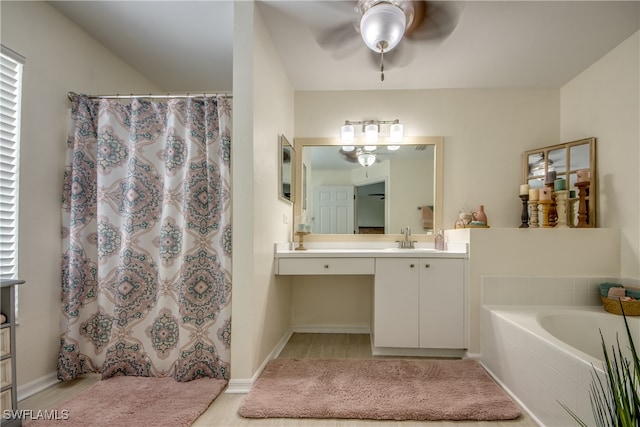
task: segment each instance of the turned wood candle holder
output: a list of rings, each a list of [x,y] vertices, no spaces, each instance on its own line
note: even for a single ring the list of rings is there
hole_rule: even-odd
[[[550,227],[555,227],[557,224],[558,217],[556,199],[556,195],[554,190],[554,186],[553,182],[545,184],[551,191],[551,202],[549,206],[549,216],[548,221]]]
[[[572,228],[576,226],[576,203],[577,203],[579,199],[577,197],[567,198],[568,212],[568,226]]]
[[[537,228],[539,227],[538,218],[538,200],[530,200],[528,201],[529,209],[529,226],[532,228]]]
[[[590,181],[581,181],[574,184],[579,190],[578,223],[576,226],[578,228],[586,228],[590,227],[588,220],[588,211],[586,203],[586,190],[590,185]]]
[[[305,250],[308,248],[304,247],[303,239],[304,240],[304,235],[310,234],[310,232],[302,231],[298,231],[294,234],[298,235],[299,243],[298,247],[295,248],[295,250]]]
[[[566,202],[567,190],[561,190],[556,192],[557,202],[557,214],[558,218],[557,225],[558,228],[567,228],[567,215]]]
[[[528,208],[527,210],[528,205],[529,195],[527,194],[522,194],[518,196],[520,198],[522,202],[522,207],[521,220],[522,224],[518,227],[521,228],[528,228],[529,226],[528,221],[529,223]]]
[[[542,207],[542,219],[541,223],[543,228],[550,228],[554,227],[549,223],[549,209],[552,202],[551,200],[540,200],[539,203]]]

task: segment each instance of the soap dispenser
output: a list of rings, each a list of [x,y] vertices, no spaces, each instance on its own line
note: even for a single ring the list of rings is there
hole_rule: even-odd
[[[438,250],[444,250],[444,239],[443,230],[439,229],[435,237],[435,249]]]

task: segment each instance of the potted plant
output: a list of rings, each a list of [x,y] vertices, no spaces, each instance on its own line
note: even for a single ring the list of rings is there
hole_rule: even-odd
[[[640,362],[625,314],[623,309],[622,313],[631,350],[632,360],[628,360],[622,353],[619,340],[616,336],[617,349],[612,346],[611,354],[607,349],[602,333],[600,331],[604,362],[606,376],[604,382],[593,367],[592,381],[590,389],[591,405],[596,425],[600,427],[640,427]],[[582,420],[569,408],[564,404],[560,402],[563,408],[582,426],[587,427],[586,423]]]

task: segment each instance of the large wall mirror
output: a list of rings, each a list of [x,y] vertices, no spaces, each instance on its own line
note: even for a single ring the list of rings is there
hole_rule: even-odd
[[[282,200],[289,202],[293,202],[293,182],[294,178],[293,175],[295,159],[295,153],[293,148],[287,138],[282,135],[279,138],[279,169],[280,167],[278,188],[279,196]]]
[[[575,192],[575,197],[579,194],[576,186],[578,170],[588,170],[590,185],[586,190],[587,222],[589,226],[596,227],[597,197],[596,141],[594,137],[579,140],[526,151],[523,155],[523,182],[529,184],[531,188],[542,188],[548,171],[556,171],[556,178],[565,178],[567,190]],[[577,209],[573,223],[577,223]]]
[[[295,138],[295,150],[298,154],[296,162],[296,202],[294,206],[294,227],[301,223],[309,226],[311,234],[304,239],[311,241],[348,240],[397,240],[402,227],[410,227],[415,240],[425,240],[442,226],[442,191],[443,137],[412,137],[397,145],[382,141],[373,146],[356,145],[352,147],[343,147],[338,138]]]

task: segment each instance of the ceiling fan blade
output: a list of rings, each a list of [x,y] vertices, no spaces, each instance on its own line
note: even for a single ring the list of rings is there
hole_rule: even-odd
[[[406,33],[406,37],[412,40],[435,41],[440,41],[445,39],[454,31],[458,24],[462,8],[464,3],[456,1],[415,1],[414,6],[415,12],[414,21]]]
[[[410,44],[402,42],[389,52],[385,52],[383,58],[385,71],[406,67],[410,64],[414,56],[414,47]],[[377,69],[380,70],[381,55],[380,54],[370,50],[369,59],[370,63]]]
[[[323,9],[322,15],[326,22],[334,23],[329,29],[325,24],[324,28],[316,33],[316,41],[321,48],[326,51],[335,59],[343,59],[356,53],[363,45],[362,39],[359,32],[359,20],[356,11],[357,1],[349,0],[331,1],[320,1],[316,4]]]
[[[329,53],[334,59],[343,59],[353,54],[363,46],[363,43],[360,35],[356,30],[352,23],[345,23],[325,31],[323,31],[316,36],[316,41],[321,48]]]
[[[343,157],[345,161],[352,163],[358,163],[357,153],[354,149],[354,151],[348,151],[350,152],[345,151],[341,148],[339,152]]]

